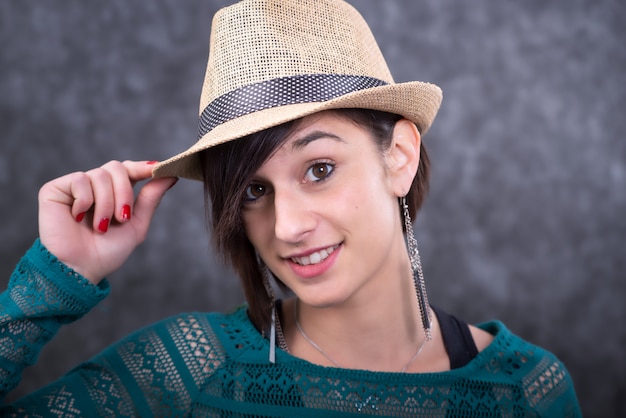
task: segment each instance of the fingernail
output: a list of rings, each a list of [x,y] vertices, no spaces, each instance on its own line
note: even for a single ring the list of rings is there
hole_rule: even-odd
[[[106,233],[108,229],[109,223],[110,222],[109,218],[102,218],[98,226],[98,230],[103,233]]]
[[[127,204],[122,207],[122,219],[125,220],[129,220],[131,217],[131,209],[130,205]]]
[[[76,222],[80,223],[84,218],[86,214],[87,213],[83,212],[77,215],[75,221],[76,219]]]
[[[146,163],[150,165],[155,164],[159,162],[156,160],[152,160],[150,161],[149,161]]]

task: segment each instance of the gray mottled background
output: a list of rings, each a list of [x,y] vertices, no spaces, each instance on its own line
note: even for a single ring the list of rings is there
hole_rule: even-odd
[[[433,161],[432,192],[416,226],[432,301],[474,323],[497,317],[523,337],[556,353],[571,370],[586,417],[625,416],[626,272],[626,119],[626,3],[620,0],[520,1],[354,0],[372,26],[398,82],[417,79],[435,82],[443,88],[445,99],[437,120],[425,139]],[[36,191],[43,182],[70,171],[87,169],[113,159],[163,159],[191,145],[196,135],[197,103],[206,60],[211,15],[228,1],[68,1],[0,0],[0,273],[3,289],[14,265],[36,236]],[[236,277],[214,259],[205,231],[201,184],[181,181],[164,199],[147,241],[112,279],[112,297],[79,322],[65,328],[41,355],[39,364],[28,370],[14,397],[48,382],[132,330],[177,312],[192,310],[227,310],[242,300]]]

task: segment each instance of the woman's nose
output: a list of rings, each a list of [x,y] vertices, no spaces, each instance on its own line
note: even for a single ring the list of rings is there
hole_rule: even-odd
[[[282,241],[290,243],[296,243],[301,241],[306,237],[307,233],[313,230],[316,222],[310,203],[296,192],[281,192],[275,191],[274,198],[275,222],[275,234],[276,238]]]

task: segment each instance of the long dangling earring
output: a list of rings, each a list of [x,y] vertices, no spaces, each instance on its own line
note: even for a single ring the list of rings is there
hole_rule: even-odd
[[[276,301],[276,297],[273,286],[270,280],[270,277],[275,277],[257,253],[257,260],[263,279],[263,284],[267,295],[270,301],[271,316],[270,320],[269,341],[270,339],[269,359],[270,363],[274,364],[276,359],[276,346],[277,346],[289,354],[289,350],[285,340],[280,319],[277,314]]]
[[[270,300],[271,314],[269,337],[270,341],[269,358],[269,362],[273,364],[275,363],[276,349],[276,300],[273,288],[270,282],[269,277],[270,273],[264,263],[259,259],[259,265],[261,269],[263,276],[263,283],[268,296]]]
[[[409,212],[409,208],[404,195],[400,200],[406,233],[406,242],[418,301],[422,323],[425,334],[427,340],[431,340],[431,325],[430,308],[426,291],[425,282],[417,243],[414,232],[412,223]]]

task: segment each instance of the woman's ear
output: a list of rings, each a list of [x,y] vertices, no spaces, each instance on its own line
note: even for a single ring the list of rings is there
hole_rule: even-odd
[[[406,195],[410,188],[419,166],[421,137],[416,125],[412,122],[406,119],[401,119],[396,124],[393,131],[391,147],[387,153],[387,162],[388,174],[391,188],[395,195],[399,197]]]

